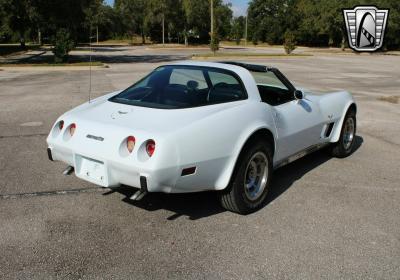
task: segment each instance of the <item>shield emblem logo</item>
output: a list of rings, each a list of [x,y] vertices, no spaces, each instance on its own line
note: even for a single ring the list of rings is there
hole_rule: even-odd
[[[353,9],[343,9],[343,13],[346,25],[346,29],[348,34],[348,42],[351,49],[358,51],[375,51],[381,47],[383,42],[389,11],[388,9],[379,9],[374,6],[358,6]]]

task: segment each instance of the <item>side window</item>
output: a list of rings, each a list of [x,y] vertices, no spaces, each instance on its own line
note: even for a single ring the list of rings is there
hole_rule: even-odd
[[[293,97],[291,92],[279,78],[272,72],[251,72],[256,82],[259,92],[262,101],[271,105],[275,106],[291,101]]]
[[[213,85],[214,86],[219,83],[234,84],[239,85],[239,83],[236,78],[231,75],[223,73],[217,72],[211,72],[210,70],[209,75],[210,79]]]
[[[252,72],[254,78],[258,86],[259,85],[265,85],[280,88],[288,91],[288,89],[277,77],[273,72]]]
[[[231,74],[215,71],[209,70],[208,75],[212,84],[212,87],[209,92],[207,98],[209,103],[217,103],[233,101],[237,100],[244,99],[246,95],[242,85],[236,77]]]
[[[187,86],[191,87],[196,86],[195,88],[198,89],[204,89],[208,87],[208,86],[202,71],[200,70],[185,69],[181,69],[177,68],[172,71],[170,78],[169,84],[175,84]]]

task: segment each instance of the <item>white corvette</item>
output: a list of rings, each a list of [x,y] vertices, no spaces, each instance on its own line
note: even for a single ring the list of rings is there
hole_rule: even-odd
[[[212,190],[220,191],[222,205],[227,209],[241,213],[248,213],[262,206],[268,191],[273,170],[317,149],[329,145],[333,156],[345,157],[353,151],[356,128],[356,104],[348,92],[337,92],[317,96],[296,89],[278,69],[264,66],[230,62],[213,63],[189,61],[166,65],[157,68],[144,78],[125,90],[111,93],[81,105],[62,115],[55,123],[47,139],[49,159],[64,162],[69,166],[65,173],[72,171],[80,178],[104,187],[113,187],[123,184],[139,189],[130,199],[140,199],[149,192],[179,193]]]

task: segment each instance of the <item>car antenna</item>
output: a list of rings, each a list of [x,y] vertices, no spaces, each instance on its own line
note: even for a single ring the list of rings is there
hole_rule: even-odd
[[[92,29],[91,20],[90,22],[89,35],[89,87],[88,100],[89,104],[91,101],[91,90],[92,72],[92,47],[91,43],[92,35],[91,33]]]

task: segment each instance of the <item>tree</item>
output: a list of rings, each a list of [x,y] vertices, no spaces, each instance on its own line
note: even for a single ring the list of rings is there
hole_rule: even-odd
[[[44,37],[49,39],[54,38],[58,30],[63,29],[67,30],[74,42],[83,41],[87,42],[88,37],[87,16],[87,10],[95,3],[100,1],[98,0],[31,0],[35,1],[40,20],[38,24],[43,31]]]
[[[296,48],[296,42],[294,33],[288,30],[288,31],[285,32],[284,39],[284,49],[286,53],[287,54],[291,54]]]
[[[399,37],[400,31],[400,1],[390,0],[382,0],[377,4],[379,8],[386,8],[390,9],[386,33],[383,43],[384,48],[391,49],[400,49],[400,35]]]
[[[68,54],[72,49],[74,45],[74,43],[71,39],[68,30],[64,29],[59,29],[61,30],[58,30],[54,40],[52,52],[54,53],[54,59],[56,63],[64,62],[67,61],[68,55]]]
[[[234,18],[232,22],[231,34],[231,38],[235,39],[237,45],[239,45],[240,41],[244,36],[245,30],[245,17],[241,16]]]
[[[98,23],[99,35],[99,40],[103,40],[116,37],[124,32],[124,28],[123,26],[121,17],[113,7],[106,5],[103,4],[101,7],[102,20]]]
[[[91,36],[93,28],[97,29],[96,30],[96,41],[98,44],[99,38],[99,26],[103,25],[103,24],[109,20],[106,17],[106,9],[107,9],[104,5],[103,0],[94,0],[94,1],[89,4],[89,5],[84,11],[86,17],[85,20],[85,25],[89,30],[90,37]]]
[[[34,21],[36,16],[37,16],[37,12],[34,4],[32,0],[2,0],[1,3],[3,14],[5,15],[4,19],[5,23],[1,24],[7,24],[11,30],[18,33],[20,40],[20,44],[22,48],[25,48],[25,35],[31,25]]]
[[[123,19],[123,23],[125,28],[127,29],[127,33],[131,36],[135,34],[141,34],[142,39],[142,43],[145,44],[145,39],[146,35],[145,24],[146,0],[115,0],[115,8]]]
[[[216,1],[214,0],[215,4],[216,4],[214,13],[215,17],[215,26],[217,35],[219,40],[227,38],[230,35],[232,26],[231,27],[233,13],[231,9],[231,4],[223,4],[222,1]]]
[[[297,13],[299,37],[302,43],[308,45],[339,46],[345,38],[346,34],[343,18],[342,8],[349,8],[353,6],[350,1],[342,0],[343,1],[335,0],[324,2],[312,0],[298,0],[295,6],[292,13]]]
[[[148,0],[146,8],[145,19],[145,23],[147,34],[151,37],[152,41],[163,42],[165,41],[165,35],[168,34],[168,38],[179,36],[177,33],[183,29],[183,21],[182,17],[183,9],[182,11],[181,1],[173,0]]]
[[[210,7],[209,0],[205,1],[193,0],[182,0],[182,4],[184,13],[184,17],[185,21],[184,24],[184,29],[185,45],[189,44],[188,43],[188,38],[190,34],[198,38],[198,41],[207,41],[210,37],[209,30],[210,32]]]
[[[4,9],[4,4],[5,0],[0,0],[0,42],[5,42],[9,41],[11,36],[12,36],[12,31],[9,27],[7,21],[7,19],[8,21],[6,12]]]
[[[287,21],[291,17],[288,13],[295,0],[254,0],[249,3],[248,14],[248,20],[249,34],[253,41],[253,42],[258,41],[267,42],[271,44],[278,44],[283,42],[283,35],[286,29]]]

